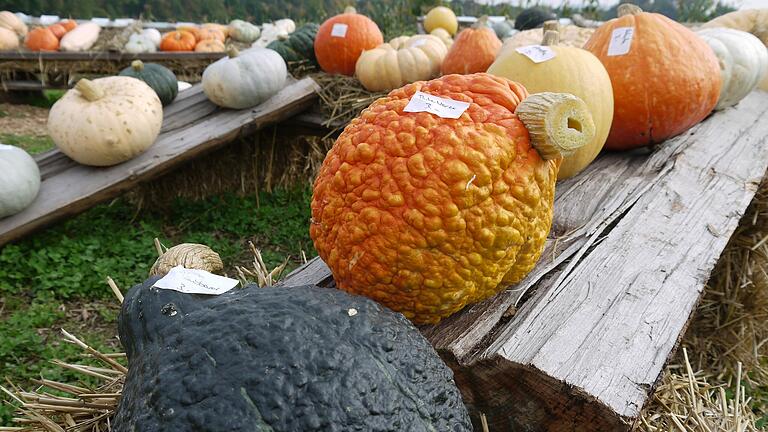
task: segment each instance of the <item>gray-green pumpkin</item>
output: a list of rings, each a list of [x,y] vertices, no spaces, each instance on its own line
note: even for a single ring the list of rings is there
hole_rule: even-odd
[[[312,64],[317,64],[314,49],[314,40],[318,31],[319,25],[314,23],[308,23],[286,37],[280,38],[267,45],[267,48],[271,49],[279,53],[286,62],[297,62],[305,60],[309,60]]]
[[[130,67],[126,68],[118,74],[122,76],[127,76],[139,79],[143,81],[153,89],[158,96],[163,106],[170,104],[176,97],[178,93],[178,82],[174,73],[167,68],[161,65],[153,63],[144,63],[140,60],[134,60]]]

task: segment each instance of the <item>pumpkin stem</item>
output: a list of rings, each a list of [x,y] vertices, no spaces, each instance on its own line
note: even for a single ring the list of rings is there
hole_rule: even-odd
[[[132,69],[137,72],[139,72],[143,71],[144,67],[144,65],[142,61],[140,60],[134,60],[131,64]]]
[[[635,15],[643,12],[639,6],[629,3],[624,3],[618,6],[617,13],[618,17],[622,17],[628,15]]]
[[[594,138],[595,128],[592,116],[583,100],[571,94],[545,92],[531,95],[520,103],[515,112],[529,132],[531,144],[544,160],[554,159],[569,155],[579,148],[586,145]]]
[[[476,22],[472,27],[474,29],[482,28],[484,27],[488,27],[488,21],[489,17],[486,15],[484,15],[479,18],[478,18]]]
[[[545,31],[542,43],[543,46],[554,46],[558,44],[559,42],[559,32],[550,30],[546,31]]]
[[[214,251],[206,245],[190,243],[184,243],[170,248],[157,258],[150,270],[150,276],[155,275],[165,275],[174,267],[181,266],[187,269],[192,269],[203,270],[212,273],[219,273],[223,268],[223,263],[218,253]]]
[[[543,23],[543,30],[541,30],[545,33],[548,31],[559,31],[559,22],[556,20],[548,20]]]
[[[357,13],[355,7],[351,6],[348,6],[344,9],[344,13],[347,14],[355,14]]]
[[[240,53],[239,52],[234,46],[230,45],[227,49],[227,55],[229,58],[233,58],[237,57]]]
[[[91,102],[95,101],[103,97],[104,93],[102,89],[92,81],[84,78],[78,81],[75,86],[75,89],[78,90],[85,99]]]

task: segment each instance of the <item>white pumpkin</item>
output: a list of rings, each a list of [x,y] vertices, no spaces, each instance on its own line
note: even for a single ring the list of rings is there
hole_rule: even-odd
[[[438,27],[430,32],[430,34],[439,38],[446,46],[449,50],[454,41],[454,40],[450,33],[446,30],[441,27]]]
[[[101,29],[99,25],[91,22],[87,22],[78,26],[63,36],[60,42],[60,50],[62,51],[77,52],[89,50],[97,40]]]
[[[130,36],[129,39],[124,48],[124,51],[130,53],[134,54],[145,53],[152,53],[156,52],[156,46],[152,40],[142,34],[135,33]]]
[[[294,21],[286,18],[287,19],[281,19],[274,22],[274,25],[278,28],[284,31],[289,34],[294,32],[296,29],[296,25]]]
[[[255,41],[259,38],[261,33],[258,27],[248,22],[240,20],[234,20],[229,23],[229,35],[233,40],[246,43],[251,43]]]
[[[210,65],[204,70],[202,78],[203,91],[210,100],[217,105],[228,108],[241,109],[257,105],[268,99],[280,91],[285,84],[287,76],[287,65],[281,56],[275,51],[264,48],[251,48],[239,53],[234,49],[228,50],[228,56],[220,59]]]
[[[261,35],[258,40],[252,44],[252,47],[265,47],[275,40],[288,38],[289,33],[282,28],[270,23],[267,23],[262,25]]]
[[[157,29],[153,28],[148,28],[142,30],[140,34],[149,40],[154,44],[155,48],[158,48],[160,45],[162,37],[161,33]]]
[[[719,110],[734,105],[755,89],[768,71],[768,50],[758,38],[751,34],[743,31],[727,28],[705,28],[697,31],[698,35],[710,45],[718,59],[723,83],[719,99],[715,109]]]
[[[40,186],[40,172],[37,164],[27,152],[18,147],[0,144],[0,219],[20,212],[31,204],[37,196]]]
[[[394,39],[373,49],[364,51],[358,59],[355,74],[366,89],[372,91],[381,91],[390,90],[417,81],[430,79],[438,76],[442,62],[447,53],[447,47],[438,37],[430,35],[418,35],[413,37],[403,36]]]
[[[55,144],[65,154],[81,164],[96,166],[108,166],[117,164],[130,159],[142,153],[154,143],[159,133],[163,117],[162,103],[153,89],[141,80],[125,76],[112,76],[92,80],[82,79],[58,101],[51,108],[48,119],[48,131]]]
[[[0,27],[0,51],[5,51],[18,49],[20,44],[18,35],[14,32],[6,28]]]
[[[17,15],[12,13],[8,11],[2,11],[0,14],[0,28],[4,28],[13,31],[19,37],[25,37],[28,31],[28,27]]]

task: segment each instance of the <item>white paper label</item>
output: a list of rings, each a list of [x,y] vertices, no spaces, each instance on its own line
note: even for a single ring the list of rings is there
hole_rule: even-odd
[[[469,103],[431,95],[417,91],[406,106],[403,112],[428,112],[443,118],[457,119],[465,112],[470,105]]]
[[[627,54],[630,50],[631,45],[634,33],[634,27],[621,27],[613,30],[607,53],[608,56],[618,56]]]
[[[336,37],[344,38],[345,37],[347,32],[348,26],[349,25],[341,23],[337,23],[332,26],[331,36]]]
[[[217,295],[224,293],[235,287],[239,283],[236,279],[232,279],[207,272],[202,270],[192,269],[187,269],[181,266],[178,266],[173,268],[162,278],[153,285],[158,288],[178,291],[183,293]]]
[[[532,45],[516,48],[517,52],[527,57],[535,63],[541,63],[545,61],[550,60],[556,56],[556,53],[551,48],[547,46],[537,45]]]

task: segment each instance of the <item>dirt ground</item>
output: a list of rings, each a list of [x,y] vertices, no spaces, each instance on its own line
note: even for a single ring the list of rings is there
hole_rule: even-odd
[[[46,125],[49,109],[43,108],[27,105],[19,105],[4,103],[0,103],[0,134],[26,135],[29,136],[42,137],[47,135]]]

